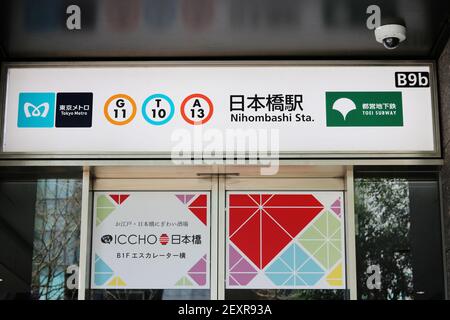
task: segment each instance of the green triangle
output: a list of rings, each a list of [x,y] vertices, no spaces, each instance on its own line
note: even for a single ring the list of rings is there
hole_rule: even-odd
[[[327,258],[327,248],[328,244],[326,244],[323,246],[314,254],[312,255],[327,269],[328,269],[330,265]]]
[[[174,284],[177,286],[191,286],[193,285],[191,281],[185,276],[181,278]]]
[[[300,244],[311,254],[317,251],[320,246],[322,246],[324,242],[324,240],[304,240],[300,239]]]
[[[331,241],[330,239],[330,243],[332,243],[335,247],[340,249],[341,247],[341,240],[339,239],[335,239],[337,240],[332,239]]]
[[[336,262],[341,259],[341,254],[340,250],[337,250],[334,246],[330,245],[329,246],[329,250],[328,254],[329,256],[328,260],[329,264],[328,268],[334,265],[335,265]]]
[[[315,220],[313,224],[322,234],[326,236],[327,234],[327,218],[326,211],[319,216],[317,220]]]
[[[339,229],[340,229],[341,224],[338,218],[333,214],[329,212],[327,212],[328,228],[328,235],[326,236],[330,236],[332,235]]]
[[[104,195],[100,195],[97,199],[97,208],[115,208],[114,204]]]
[[[116,208],[97,208],[96,220],[96,224],[97,226],[112,213],[115,209]]]
[[[333,214],[328,211],[326,211],[319,216],[299,237],[298,241],[308,252],[314,256],[319,263],[327,269],[335,265],[336,262],[341,259],[342,254],[341,251],[341,220],[339,219]],[[331,237],[328,241],[325,239]]]
[[[325,236],[321,234],[318,230],[311,225],[309,228],[302,233],[301,234],[299,238],[300,240],[305,239],[317,240],[324,239],[325,237]]]
[[[330,232],[329,237],[329,239],[334,240],[341,240],[341,230],[342,229],[338,228],[332,232]]]

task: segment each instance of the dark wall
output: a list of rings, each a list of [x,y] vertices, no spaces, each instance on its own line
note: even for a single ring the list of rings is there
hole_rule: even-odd
[[[0,299],[26,298],[30,291],[32,269],[33,241],[33,237],[36,195],[37,186],[36,182],[0,182],[0,243],[2,244],[0,252],[0,276],[2,280],[0,284]]]
[[[276,57],[316,59],[320,57],[331,59],[353,58],[433,58],[436,44],[448,19],[450,4],[447,0],[232,0],[7,0],[0,0],[0,43],[9,59],[62,59],[103,58],[118,59],[131,58],[135,59],[196,58],[257,58]],[[375,41],[374,32],[366,27],[367,7],[374,4],[379,5],[381,12],[381,23],[403,20],[407,27],[407,39],[397,50],[387,50]],[[72,4],[80,6],[82,13],[81,30],[72,31],[66,28],[66,8]]]
[[[445,163],[441,171],[443,204],[443,214],[446,254],[447,276],[450,280],[450,199],[450,40],[448,40],[445,48],[438,61],[439,91],[440,107],[442,151]],[[450,295],[450,284],[447,280],[447,294]]]

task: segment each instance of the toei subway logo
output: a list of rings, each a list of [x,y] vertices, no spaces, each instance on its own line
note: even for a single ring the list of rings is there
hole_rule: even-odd
[[[125,245],[156,245],[160,244],[164,246],[169,244],[170,245],[200,245],[202,242],[202,236],[198,234],[176,234],[168,235],[167,232],[159,235],[155,234],[116,234],[112,235],[110,234],[106,234],[100,237],[100,241],[104,244]]]
[[[403,111],[402,92],[398,91],[374,92],[364,92],[326,92],[326,119],[328,127],[399,127],[403,126]]]

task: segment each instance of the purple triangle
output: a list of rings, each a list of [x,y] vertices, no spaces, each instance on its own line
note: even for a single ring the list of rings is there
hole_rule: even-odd
[[[341,202],[339,197],[337,200],[335,200],[331,206],[332,207],[339,207],[341,206]]]
[[[331,210],[335,212],[339,217],[341,213],[341,208],[339,207],[331,207]]]
[[[239,286],[239,284],[230,274],[229,279],[228,281],[230,286]]]
[[[192,272],[199,273],[206,273],[206,263],[205,256],[204,256],[188,271],[188,273]]]
[[[255,268],[244,258],[229,271],[233,273],[238,272],[256,272]]]
[[[242,257],[233,246],[229,245],[229,268],[232,268]]]
[[[186,202],[186,196],[184,195],[176,195],[176,196],[184,205]]]
[[[239,282],[240,285],[246,285],[257,275],[256,271],[255,273],[231,273],[231,275],[235,280]]]
[[[194,274],[188,273],[191,278],[199,285],[202,286],[206,284],[206,273],[198,273]]]
[[[184,199],[186,199],[185,202],[186,203],[190,202],[190,200],[196,195],[185,195],[186,198]]]
[[[341,203],[340,198],[339,198],[335,200],[331,206],[331,210],[337,214],[339,217],[341,213]]]

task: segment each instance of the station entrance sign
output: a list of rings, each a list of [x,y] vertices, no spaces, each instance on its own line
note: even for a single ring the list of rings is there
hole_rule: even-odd
[[[129,66],[85,67],[46,67],[34,66],[8,67],[3,143],[3,153],[84,154],[144,154],[170,158],[172,151],[188,141],[201,153],[211,149],[226,154],[240,152],[276,151],[280,156],[325,157],[371,157],[375,154],[384,157],[435,157],[440,155],[434,81],[432,66],[428,64],[398,65],[266,65],[176,65],[155,65],[143,63]],[[264,135],[269,136],[269,144],[248,145],[240,150],[234,143],[217,143],[214,139],[224,139],[231,134],[240,142]],[[413,85],[410,75],[420,75],[420,85]],[[200,144],[193,140],[198,136],[202,139]]]

